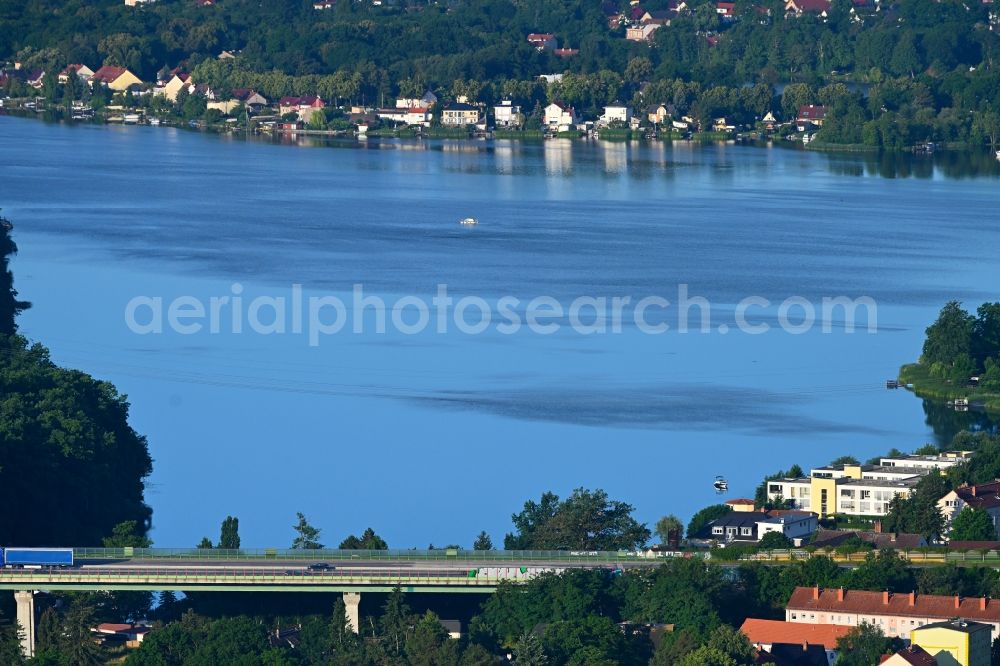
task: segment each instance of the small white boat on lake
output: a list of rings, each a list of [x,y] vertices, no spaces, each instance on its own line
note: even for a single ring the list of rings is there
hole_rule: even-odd
[[[460,224],[464,226],[473,226],[478,224],[478,220],[476,218],[468,217],[461,220]]]

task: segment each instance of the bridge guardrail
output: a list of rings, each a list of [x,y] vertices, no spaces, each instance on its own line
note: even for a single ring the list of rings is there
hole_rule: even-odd
[[[431,561],[518,563],[545,561],[588,563],[614,563],[688,557],[711,558],[711,553],[704,551],[482,551],[456,550],[355,550],[321,549],[309,550],[264,548],[260,549],[206,549],[188,548],[182,549],[160,548],[74,548],[74,557],[79,560],[147,559],[190,559],[200,561],[223,560],[227,561],[294,560],[305,561],[391,561],[408,562]],[[953,562],[989,562],[1000,563],[1000,550],[951,551],[938,548],[897,550],[904,558],[914,563]],[[743,561],[769,561],[774,562],[807,559],[816,555],[824,555],[841,562],[861,562],[871,551],[839,552],[835,549],[814,550],[801,548],[794,549],[763,551],[739,557]]]
[[[260,584],[276,586],[374,585],[427,586],[452,585],[466,587],[494,587],[503,582],[524,582],[543,573],[547,570],[533,571],[526,567],[511,567],[514,571],[491,573],[480,569],[454,570],[375,567],[367,570],[357,567],[331,571],[315,572],[235,567],[197,567],[186,569],[153,567],[127,568],[53,569],[49,570],[19,569],[0,570],[0,585],[18,584],[43,586],[47,584],[114,585],[137,585],[150,584],[229,585]]]
[[[301,549],[208,549],[186,548],[182,549],[162,548],[74,548],[74,558],[83,560],[144,559],[168,558],[173,559],[217,560],[239,560],[374,561],[461,561],[522,562],[539,561],[556,561],[613,562],[684,556],[704,556],[704,553],[689,551],[670,551],[657,554],[651,551],[478,551],[448,549],[434,550],[380,550]]]

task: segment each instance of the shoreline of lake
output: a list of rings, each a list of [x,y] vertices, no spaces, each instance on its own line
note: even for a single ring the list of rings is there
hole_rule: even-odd
[[[788,140],[776,135],[764,137],[762,133],[748,132],[729,135],[717,132],[695,132],[683,137],[672,131],[661,136],[629,131],[626,137],[619,131],[607,136],[588,135],[581,132],[561,133],[550,135],[533,131],[518,132],[506,130],[491,130],[484,135],[472,131],[458,132],[450,128],[430,128],[424,133],[411,128],[390,130],[382,129],[360,134],[353,130],[319,130],[304,128],[289,130],[269,130],[255,125],[253,129],[226,123],[207,124],[203,121],[179,122],[127,122],[94,116],[84,119],[67,118],[60,108],[31,113],[23,109],[0,109],[0,117],[7,116],[67,125],[134,126],[154,126],[238,138],[252,138],[286,144],[297,143],[289,140],[298,138],[317,139],[329,142],[364,143],[374,140],[425,141],[462,141],[472,143],[510,141],[530,144],[558,140],[566,140],[583,143],[640,144],[673,144],[682,143],[711,145],[726,144],[768,149],[775,148],[796,151],[810,151],[837,157],[859,156],[882,159],[911,158],[926,160],[938,155],[964,156],[972,160],[984,158],[986,164],[995,163],[996,173],[1000,174],[1000,159],[986,146],[976,148],[964,143],[923,144],[903,150],[857,144],[834,144],[817,141]]]

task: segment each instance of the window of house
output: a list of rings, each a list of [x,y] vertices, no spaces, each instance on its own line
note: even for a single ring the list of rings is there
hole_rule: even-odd
[[[723,534],[723,528],[719,526],[713,527],[713,531],[712,529],[713,534],[719,534],[719,535]]]
[[[748,527],[742,527],[741,530],[742,535],[751,535],[751,529]]]

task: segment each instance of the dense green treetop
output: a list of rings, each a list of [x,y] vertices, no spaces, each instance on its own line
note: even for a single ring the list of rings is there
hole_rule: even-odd
[[[128,402],[110,383],[99,381],[82,372],[60,368],[51,362],[47,349],[38,344],[30,345],[24,337],[0,335],[0,501],[4,507],[17,507],[17,512],[6,512],[0,520],[0,543],[21,546],[64,544],[97,546],[121,523],[134,520],[136,532],[143,535],[149,526],[151,510],[143,501],[144,484],[152,465],[146,442],[128,423]]]
[[[719,504],[706,507],[696,512],[689,521],[687,528],[687,537],[691,538],[698,534],[708,523],[727,514],[732,511],[732,507],[724,504]]]
[[[224,549],[240,549],[241,542],[238,531],[239,527],[239,522],[238,518],[231,516],[227,516],[222,523],[220,531],[220,538],[218,547]]]
[[[881,656],[889,653],[901,646],[901,642],[897,647],[891,639],[887,638],[877,626],[868,623],[864,623],[853,628],[844,636],[837,640],[837,646],[839,654],[838,662],[846,666],[869,666],[879,663]]]
[[[354,535],[350,535],[340,543],[339,549],[366,550],[387,550],[388,548],[386,541],[376,534],[373,529],[369,527],[363,533],[360,538]]]
[[[997,535],[992,517],[987,511],[973,509],[965,506],[954,518],[950,535],[950,539],[956,541],[989,541],[996,540]]]
[[[593,491],[578,487],[569,497],[562,501],[554,493],[544,492],[539,502],[527,501],[521,513],[511,515],[517,533],[506,535],[504,545],[507,550],[614,550],[640,548],[650,539],[651,531],[632,517],[633,507],[626,503],[609,499],[606,492],[600,489]]]

